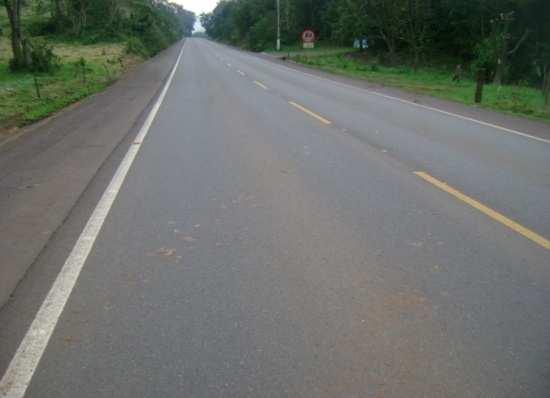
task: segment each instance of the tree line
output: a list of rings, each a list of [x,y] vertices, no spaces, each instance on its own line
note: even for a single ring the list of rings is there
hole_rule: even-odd
[[[10,24],[10,34],[13,57],[10,65],[12,70],[30,69],[37,63],[33,59],[43,50],[33,43],[32,37],[61,36],[67,38],[79,40],[89,43],[105,40],[128,40],[129,49],[145,56],[151,56],[182,37],[191,35],[195,22],[195,14],[186,10],[181,6],[166,0],[3,0]]]
[[[408,63],[415,69],[422,64],[440,64],[455,65],[458,70],[484,71],[488,80],[496,83],[518,82],[547,87],[547,96],[550,85],[550,0],[280,0],[281,37],[283,42],[289,45],[296,44],[304,28],[312,28],[322,41],[350,47],[356,38],[368,37],[369,49],[384,64]],[[258,51],[273,47],[276,39],[277,0],[221,0],[212,13],[201,15],[201,21],[208,35],[212,38]]]

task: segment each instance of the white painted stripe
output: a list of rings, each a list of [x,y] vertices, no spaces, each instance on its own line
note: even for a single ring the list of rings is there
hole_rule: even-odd
[[[93,247],[97,237],[123,184],[128,172],[140,149],[143,141],[147,135],[171,84],[181,59],[184,47],[182,47],[176,62],[160,95],[147,117],[134,142],[129,149],[93,212],[40,308],[9,365],[8,369],[0,381],[0,397],[7,398],[23,398],[58,321],[77,281],[83,267]]]
[[[243,75],[243,77],[247,75],[243,72],[239,70],[237,71],[242,77]]]
[[[531,139],[550,144],[550,140],[535,136],[515,130],[511,129],[498,125],[476,119],[462,115],[451,112],[445,111],[440,109],[399,98],[380,93],[375,91],[367,90],[372,94],[385,98],[401,102],[403,103],[446,115],[475,123],[488,127],[525,137]]]
[[[355,86],[312,74],[304,71],[295,69],[285,65],[267,61],[258,57],[247,54],[243,52],[236,52],[238,53],[270,65],[282,68],[308,76],[321,81],[329,82],[347,88],[356,90],[387,99],[397,101],[412,106],[428,110],[474,123],[530,139],[545,143],[550,144],[550,140],[519,131],[469,117],[422,104],[378,92],[373,90]],[[235,51],[235,50],[229,48],[230,50]]]
[[[255,84],[265,90],[268,90],[268,87],[263,84],[262,83],[258,81],[254,81],[254,85]]]

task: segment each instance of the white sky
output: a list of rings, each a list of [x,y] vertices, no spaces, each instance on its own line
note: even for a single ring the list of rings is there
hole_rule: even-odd
[[[185,9],[192,11],[197,15],[197,23],[195,29],[199,30],[203,30],[199,23],[198,18],[201,13],[208,12],[212,11],[215,7],[219,0],[171,0],[184,6]]]

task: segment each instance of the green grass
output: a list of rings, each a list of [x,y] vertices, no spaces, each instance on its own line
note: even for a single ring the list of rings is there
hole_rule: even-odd
[[[273,55],[280,56],[291,56],[289,57],[305,56],[312,57],[345,54],[353,50],[352,48],[342,47],[335,46],[329,43],[320,42],[316,44],[314,49],[305,49],[300,45],[290,45],[292,46],[284,45],[281,47],[281,51],[277,51],[273,48],[267,50],[266,52]]]
[[[89,45],[84,45],[75,40],[69,41],[60,37],[51,37],[45,38],[54,47],[54,51],[61,61],[61,67],[52,74],[13,73],[8,69],[9,60],[12,56],[9,38],[9,24],[4,7],[0,7],[0,26],[4,34],[0,38],[0,133],[5,133],[17,128],[42,119],[77,101],[102,90],[114,81],[128,68],[140,61],[138,57],[125,54],[123,43],[104,43]],[[82,74],[82,69],[75,65],[80,58],[84,58],[86,62],[86,72],[84,81]],[[40,97],[38,97],[35,85],[35,76],[39,85]],[[27,14],[31,12],[30,7],[26,7],[24,17],[28,18]]]
[[[323,54],[314,56],[299,54],[292,57],[293,60],[311,67],[338,74],[362,79],[388,86],[395,87],[416,93],[473,105],[476,82],[469,78],[463,78],[460,83],[451,82],[452,72],[443,68],[422,68],[415,72],[408,66],[387,67],[373,64],[340,53],[338,54]],[[545,107],[541,92],[533,88],[524,86],[507,86],[485,85],[482,106],[492,109],[529,117],[550,121],[550,106]]]
[[[86,46],[75,44],[55,43],[54,51],[60,58],[62,63],[60,68],[52,74],[12,73],[8,67],[9,58],[12,54],[9,50],[9,43],[6,38],[0,38],[0,133],[40,120],[73,103],[102,90],[118,78],[125,69],[139,62],[138,57],[126,55],[122,44],[98,44]],[[86,60],[86,67],[85,80],[81,70],[75,63],[82,57]],[[38,81],[41,98],[37,95],[34,78]]]

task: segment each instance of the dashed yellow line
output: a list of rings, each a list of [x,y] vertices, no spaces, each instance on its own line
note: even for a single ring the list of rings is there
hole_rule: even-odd
[[[512,220],[507,217],[457,190],[445,183],[424,172],[418,171],[414,174],[431,184],[453,196],[459,200],[469,205],[496,221],[502,224],[546,249],[550,250],[550,241],[542,236]]]
[[[326,125],[330,125],[333,123],[332,122],[324,118],[312,111],[292,101],[289,101],[289,104],[300,110],[305,113],[313,117],[322,123]]]
[[[254,81],[254,85],[255,84],[265,90],[268,90],[267,86],[266,86],[260,82],[258,81]]]

